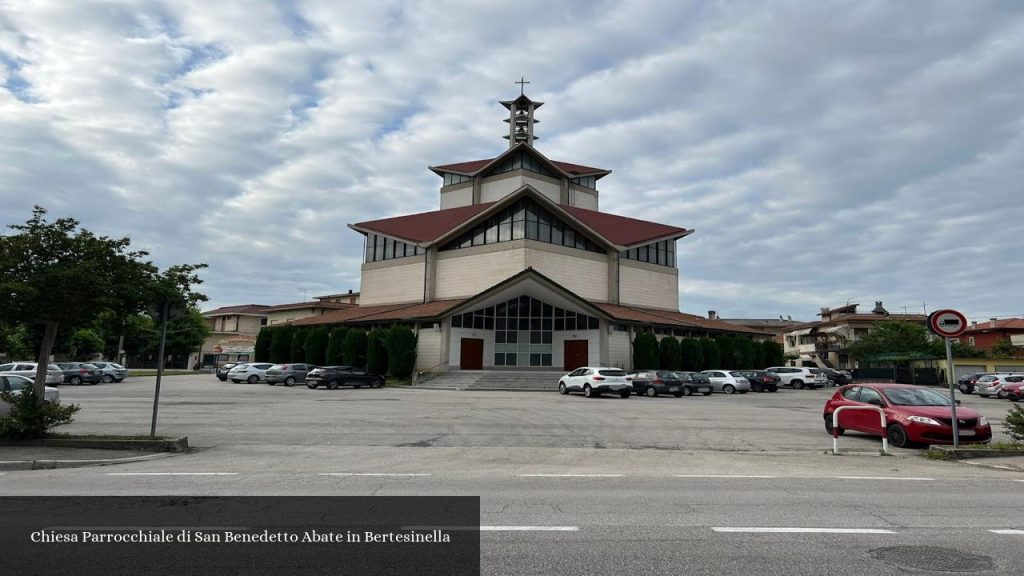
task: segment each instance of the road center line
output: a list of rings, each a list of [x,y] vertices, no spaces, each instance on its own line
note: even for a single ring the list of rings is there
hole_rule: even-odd
[[[995,534],[1004,535],[1024,535],[1024,530],[1014,529],[994,529],[989,531]]]
[[[741,479],[745,478],[754,479],[772,479],[777,478],[777,476],[767,475],[691,475],[677,474],[673,477],[680,478],[693,478],[697,479],[704,478],[716,478],[720,479],[725,478],[737,478]]]
[[[898,477],[876,476],[838,476],[837,479],[858,480],[886,480],[909,481],[934,481],[934,478],[920,477]]]
[[[431,476],[431,474],[425,473],[320,473],[319,476],[333,476],[350,477],[354,476],[365,477],[425,477]]]
[[[236,476],[240,473],[224,472],[121,472],[117,473],[106,473],[107,476]]]
[[[623,474],[518,474],[517,477],[544,478],[616,478],[623,477]]]
[[[714,532],[735,533],[825,533],[848,534],[894,534],[894,531],[885,529],[864,529],[842,528],[823,528],[801,527],[711,527]]]

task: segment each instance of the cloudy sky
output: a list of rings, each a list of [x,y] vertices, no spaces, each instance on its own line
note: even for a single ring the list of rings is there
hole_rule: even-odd
[[[535,1],[130,1],[0,0],[0,225],[25,221],[36,203],[58,216],[74,216],[93,232],[130,237],[160,264],[209,262],[203,287],[213,305],[283,303],[359,287],[362,238],[345,224],[438,208],[439,179],[426,166],[492,157],[505,149],[505,111],[496,101],[517,95],[516,78],[527,76],[529,96],[541,101],[538,148],[551,158],[614,170],[600,184],[602,210],[697,230],[679,243],[681,308],[700,315],[713,308],[726,317],[813,317],[820,307],[882,300],[891,312],[956,307],[975,319],[1024,314],[1024,4],[1016,1],[803,2]]]

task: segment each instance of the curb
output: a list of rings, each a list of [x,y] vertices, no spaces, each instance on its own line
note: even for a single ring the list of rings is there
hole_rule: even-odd
[[[980,458],[1009,457],[1013,457],[1024,456],[1024,448],[1020,449],[1007,449],[1003,450],[993,449],[967,448],[955,448],[951,446],[943,445],[933,445],[928,448],[928,453],[940,455],[942,459],[949,460],[960,460]]]
[[[188,437],[183,437],[167,440],[129,439],[75,438],[57,438],[17,441],[6,440],[0,442],[0,446],[25,447],[51,447],[123,450],[138,450],[168,452],[185,452],[189,451]]]
[[[12,461],[0,461],[0,471],[13,471],[57,469],[112,465],[158,459],[172,456],[171,451],[148,455],[123,458],[78,460],[53,460],[47,459]]]

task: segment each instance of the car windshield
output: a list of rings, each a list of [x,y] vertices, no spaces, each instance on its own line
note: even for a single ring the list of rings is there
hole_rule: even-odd
[[[947,406],[951,405],[950,399],[944,395],[934,391],[926,389],[914,388],[894,388],[885,390],[884,394],[891,404],[905,406]]]
[[[670,371],[656,371],[657,377],[665,379],[676,379],[677,377],[675,373]]]
[[[735,377],[743,377],[747,378],[752,377],[757,377],[757,373],[752,371],[733,371],[729,373]]]
[[[599,375],[605,376],[622,377],[626,376],[626,371],[619,369],[603,369],[598,371]]]
[[[691,373],[692,379],[696,382],[707,383],[711,382],[708,376],[704,374],[700,373]]]

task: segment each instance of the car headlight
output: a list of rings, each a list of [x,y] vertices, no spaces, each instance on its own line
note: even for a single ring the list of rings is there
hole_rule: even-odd
[[[981,416],[978,421],[978,425],[981,426],[988,426],[989,422],[987,418],[983,416]]]
[[[922,416],[918,416],[909,416],[907,419],[910,421],[922,424],[936,426],[942,426],[941,423],[931,418]]]

